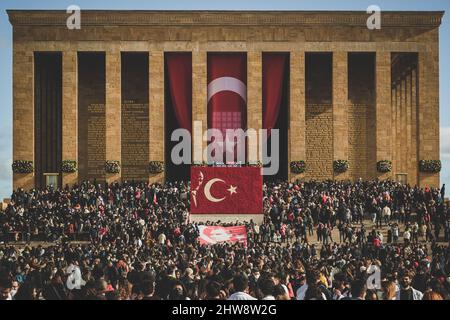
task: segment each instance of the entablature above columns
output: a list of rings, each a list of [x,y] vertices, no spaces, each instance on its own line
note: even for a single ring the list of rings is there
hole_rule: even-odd
[[[71,30],[67,28],[66,23],[70,15],[63,11],[45,11],[9,10],[8,15],[14,30],[14,41],[32,41],[36,40],[49,41],[115,41],[113,40],[162,42],[169,41],[209,41],[218,42],[222,41],[265,42],[394,42],[438,42],[437,31],[441,23],[444,12],[395,12],[383,11],[381,15],[381,30],[371,30],[367,29],[367,21],[370,15],[363,11],[339,11],[335,12],[319,11],[153,11],[112,11],[82,10],[80,19],[81,29]]]
[[[296,51],[309,52],[377,52],[381,51],[386,52],[426,52],[431,50],[429,44],[416,42],[374,42],[370,43],[364,42],[311,42],[307,43],[271,42],[190,42],[180,41],[156,43],[152,43],[148,41],[101,41],[97,42],[85,41],[20,41],[14,43],[14,51],[76,51],[85,52],[108,51],[111,47],[115,47],[119,50],[124,52],[139,51],[154,51],[173,52],[182,51],[193,52],[197,51],[216,52],[242,52],[251,51],[274,52],[292,52]]]

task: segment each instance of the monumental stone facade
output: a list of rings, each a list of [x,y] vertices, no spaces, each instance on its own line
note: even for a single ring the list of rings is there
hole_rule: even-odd
[[[422,186],[439,186],[439,172],[420,172],[419,165],[420,160],[439,160],[439,28],[444,12],[382,12],[381,30],[369,30],[366,23],[369,15],[364,12],[247,12],[197,11],[81,11],[81,30],[69,30],[66,25],[68,14],[62,11],[25,11],[9,10],[8,14],[13,28],[13,161],[32,161],[35,167],[32,173],[13,173],[14,188],[28,188],[45,185],[47,174],[56,174],[60,184],[72,184],[85,179],[111,182],[125,180],[164,181],[165,173],[149,174],[146,164],[152,161],[165,161],[167,133],[164,120],[166,87],[164,61],[166,52],[192,52],[192,121],[201,120],[205,130],[207,125],[207,57],[210,52],[245,52],[247,56],[247,127],[257,129],[262,128],[262,55],[268,52],[289,53],[289,93],[287,134],[288,138],[288,158],[281,161],[306,161],[307,171],[301,174],[287,173],[290,180],[331,179],[395,179]],[[56,52],[59,59],[50,60],[62,69],[62,77],[43,77],[42,64],[37,64],[37,57]],[[67,173],[53,168],[67,160],[76,162],[77,169]],[[332,167],[335,160],[348,160],[349,169],[338,174]],[[119,161],[122,167],[118,172],[105,172],[105,161]],[[392,171],[379,173],[376,164],[381,161],[392,162]],[[54,121],[51,132],[42,127],[42,119]],[[193,150],[193,160],[202,160],[199,151]]]

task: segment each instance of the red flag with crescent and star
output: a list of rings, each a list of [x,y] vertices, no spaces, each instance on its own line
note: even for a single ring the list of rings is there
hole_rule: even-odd
[[[190,210],[191,214],[263,214],[262,192],[263,180],[260,167],[191,167],[191,195]]]

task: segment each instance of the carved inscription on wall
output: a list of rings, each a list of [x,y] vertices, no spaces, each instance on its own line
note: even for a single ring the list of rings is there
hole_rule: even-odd
[[[105,118],[105,104],[88,104],[87,139],[87,150],[88,154],[87,163],[87,172],[89,177],[101,178],[104,174],[104,168],[106,159],[105,156],[105,151],[106,147],[105,142],[106,125]]]
[[[79,52],[78,57],[78,154],[79,176],[80,180],[89,180],[91,181],[95,179],[99,182],[105,180],[106,142],[106,120],[105,116],[106,94],[106,86],[105,57],[104,53],[89,53]]]
[[[148,104],[136,103],[136,100],[124,100],[122,106],[122,163],[123,161],[122,176],[122,180],[141,180],[148,174],[149,150],[148,146],[149,144],[149,119]]]

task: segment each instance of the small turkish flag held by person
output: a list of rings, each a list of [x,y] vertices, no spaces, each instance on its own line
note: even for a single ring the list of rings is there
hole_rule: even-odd
[[[191,167],[191,197],[190,210],[191,214],[263,214],[262,192],[263,180],[261,172],[261,168],[255,167]]]
[[[199,226],[199,238],[198,238],[200,245],[215,244],[224,242],[235,243],[239,242],[244,244],[244,246],[247,246],[247,232],[245,226],[224,227],[218,226]]]

